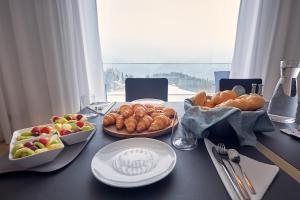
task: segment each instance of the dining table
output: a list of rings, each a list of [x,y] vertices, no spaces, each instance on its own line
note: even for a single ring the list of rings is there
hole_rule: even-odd
[[[230,199],[228,194],[205,147],[203,139],[198,139],[198,147],[189,151],[185,151],[174,148],[177,156],[177,162],[173,171],[165,178],[155,183],[146,186],[134,188],[120,188],[109,186],[97,180],[93,175],[91,168],[91,162],[94,155],[103,147],[121,139],[112,136],[104,132],[102,128],[102,116],[100,115],[89,120],[96,125],[97,129],[93,137],[76,159],[66,166],[61,169],[51,172],[46,173],[25,171],[0,174],[0,200],[7,200],[94,200],[171,200]],[[265,133],[256,133],[258,142],[288,163],[299,171],[300,167],[300,140],[287,135],[280,132],[279,128],[296,127],[296,124],[284,124],[274,123],[276,131]],[[296,178],[292,176],[281,168],[266,192],[263,198],[267,200],[284,199],[295,200],[300,199],[300,185]],[[213,142],[217,142],[221,141],[229,147],[235,148],[242,154],[249,157],[264,163],[274,164],[271,160],[261,153],[257,148],[249,146],[239,146],[236,137],[223,137],[210,134],[209,139]],[[232,133],[234,136],[234,131],[226,121],[222,121],[209,129],[209,132]],[[183,102],[165,102],[166,106],[174,108],[181,117],[184,113],[184,107]],[[154,138],[171,145],[171,131],[161,136]],[[120,106],[118,102],[115,107]]]

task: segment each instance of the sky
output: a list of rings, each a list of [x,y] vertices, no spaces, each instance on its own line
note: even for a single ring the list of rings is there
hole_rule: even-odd
[[[99,29],[103,61],[107,63],[231,63],[233,53],[239,6],[240,0],[97,0]]]

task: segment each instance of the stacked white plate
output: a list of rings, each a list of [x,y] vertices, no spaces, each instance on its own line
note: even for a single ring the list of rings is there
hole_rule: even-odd
[[[176,163],[176,155],[174,150],[167,144],[158,140],[146,138],[133,138],[118,141],[104,147],[97,152],[92,160],[91,167],[93,173],[96,178],[102,182],[108,185],[125,188],[138,187],[151,184],[160,180],[167,176],[174,168]]]

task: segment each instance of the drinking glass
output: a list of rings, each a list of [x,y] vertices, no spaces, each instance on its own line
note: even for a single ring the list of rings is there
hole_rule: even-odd
[[[174,123],[173,123],[171,139],[171,144],[176,148],[180,150],[192,150],[196,148],[198,146],[197,137],[196,135],[187,130],[182,130],[183,128],[181,124],[180,125],[180,120],[176,113],[174,117],[174,121],[175,123],[178,119],[178,125],[177,125]]]
[[[80,111],[85,117],[89,118],[98,116],[99,113],[95,110],[90,107],[95,104],[96,104],[95,99],[95,95],[91,94],[93,95],[84,95],[80,96]]]
[[[95,102],[95,95],[84,95],[80,96],[80,110],[82,110],[87,107],[94,104]]]

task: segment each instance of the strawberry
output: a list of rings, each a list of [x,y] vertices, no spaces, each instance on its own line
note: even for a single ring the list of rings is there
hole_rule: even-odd
[[[65,135],[65,131],[67,131],[65,129],[61,129],[59,132],[59,133],[61,136]]]
[[[31,131],[31,133],[35,133],[39,134],[40,132],[40,128],[38,127],[33,127]]]
[[[44,138],[39,138],[39,142],[46,146],[48,142],[48,139]]]
[[[50,132],[50,128],[48,127],[42,127],[40,130],[41,133],[45,133],[49,134]]]
[[[67,135],[71,133],[71,131],[65,129],[61,129],[63,130],[60,130],[59,134],[62,136]]]
[[[71,132],[72,131],[66,130],[64,134],[65,135],[71,134]]]
[[[76,118],[78,121],[82,119],[83,117],[83,115],[79,114],[76,116]]]
[[[76,125],[81,128],[84,126],[84,122],[80,121],[78,121],[77,120]]]
[[[53,116],[52,118],[52,122],[54,122],[60,118],[57,116]]]

